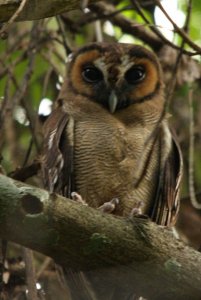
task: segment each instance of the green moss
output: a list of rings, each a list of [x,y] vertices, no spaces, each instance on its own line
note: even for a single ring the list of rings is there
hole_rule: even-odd
[[[181,265],[180,263],[175,260],[177,259],[170,259],[166,261],[165,264],[165,268],[168,270],[177,271],[180,267],[181,269]]]
[[[88,246],[84,249],[84,253],[88,255],[89,254],[99,253],[105,250],[108,246],[112,244],[112,241],[104,234],[97,233],[93,233],[90,238]]]

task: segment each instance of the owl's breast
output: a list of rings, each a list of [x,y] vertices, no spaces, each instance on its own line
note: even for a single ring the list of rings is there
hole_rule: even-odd
[[[119,163],[124,159],[126,155],[122,140],[118,138],[117,130],[106,124],[96,121],[91,120],[89,121],[77,122],[75,126],[75,134],[74,167],[76,188],[83,198],[93,206],[98,206],[103,203],[112,199],[108,199],[118,187],[121,182],[120,175],[118,168]],[[98,199],[98,205],[97,204],[95,199]]]
[[[125,201],[125,198],[132,198],[131,201],[135,202],[134,180],[136,168],[144,143],[143,134],[134,129],[130,131],[117,121],[113,120],[109,122],[108,121],[90,118],[89,120],[82,120],[75,123],[75,139],[74,162],[75,183],[76,191],[81,194],[90,206],[97,207],[110,200],[115,197],[119,198],[121,201]]]

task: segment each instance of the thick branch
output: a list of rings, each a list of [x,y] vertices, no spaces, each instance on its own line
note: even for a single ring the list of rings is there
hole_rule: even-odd
[[[131,220],[104,214],[94,209],[73,202],[57,195],[51,195],[46,191],[20,183],[0,174],[0,236],[43,253],[54,258],[58,263],[77,270],[84,270],[91,274],[98,271],[95,275],[103,282],[108,277],[114,285],[114,277],[117,286],[126,281],[126,288],[131,288],[143,296],[152,299],[200,299],[201,291],[201,255],[174,238],[172,232],[145,219],[136,218]],[[119,276],[113,276],[116,271]]]
[[[81,7],[81,0],[27,0],[25,5],[23,9],[17,19],[21,21],[30,20],[40,19],[52,16],[54,16],[73,9],[77,9]],[[8,20],[15,12],[18,8],[22,0],[0,0],[0,22],[4,22]],[[98,1],[96,0],[92,0],[88,2],[91,3]]]

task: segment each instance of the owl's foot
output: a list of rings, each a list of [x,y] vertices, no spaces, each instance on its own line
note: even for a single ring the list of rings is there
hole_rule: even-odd
[[[130,216],[131,218],[136,217],[143,218],[147,219],[148,217],[149,216],[145,215],[142,213],[143,203],[142,201],[139,201],[133,208],[131,211]]]
[[[88,205],[84,199],[83,199],[81,195],[76,192],[72,192],[71,194],[72,200],[80,204],[84,205]]]
[[[98,206],[98,210],[99,210],[105,213],[112,213],[118,205],[119,203],[119,199],[117,198],[113,198],[111,201],[107,202],[106,202],[102,205],[99,207]]]
[[[115,209],[119,203],[119,199],[117,198],[113,198],[111,201],[107,202],[104,203],[104,204],[97,208],[99,210],[105,213],[112,213]],[[87,202],[84,200],[80,194],[76,192],[72,192],[71,194],[72,200],[78,203],[83,205],[87,205],[88,206]]]
[[[132,217],[135,216],[142,215],[142,208],[143,204],[142,201],[139,201],[132,209],[130,214]]]

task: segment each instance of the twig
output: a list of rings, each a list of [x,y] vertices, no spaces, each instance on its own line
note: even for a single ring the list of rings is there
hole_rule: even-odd
[[[1,56],[0,62],[3,67],[3,70],[1,70],[0,75],[0,79],[9,74],[8,73],[12,74],[11,75],[12,80],[14,77],[11,72],[11,68],[13,69],[26,58],[26,53],[23,53],[22,55],[18,57],[15,61],[10,62],[10,64],[8,65],[4,62],[6,62],[8,58],[7,55],[6,55],[2,57]],[[14,53],[16,51],[18,50],[16,48],[13,52]],[[15,78],[15,82],[13,81],[14,85],[16,81],[16,80]],[[18,43],[18,42],[19,41],[15,42]]]
[[[16,19],[20,14],[22,11],[27,1],[28,0],[22,0],[19,6],[15,12],[12,16],[8,21],[8,22],[4,24],[0,31],[0,37],[3,38],[4,38],[6,34],[7,35],[8,30],[11,25]]]
[[[72,50],[68,44],[68,42],[66,36],[65,28],[64,28],[62,20],[60,16],[56,16],[56,18],[59,28],[62,38],[63,42],[63,46],[64,46],[66,52],[66,56],[67,56],[72,53]]]
[[[104,19],[108,20],[115,25],[120,27],[124,33],[127,33],[132,35],[135,37],[140,39],[149,45],[154,49],[157,50],[161,48],[162,46],[161,40],[153,33],[149,31],[138,23],[130,20],[123,16],[118,13],[117,15],[116,13],[117,11],[113,5],[105,3],[106,2],[100,2],[102,3],[94,4],[90,5],[89,7],[91,11],[95,12],[99,19],[101,18]]]
[[[16,169],[15,171],[8,175],[14,179],[18,180],[22,182],[26,181],[29,178],[37,174],[40,169],[40,163],[37,161],[34,162],[28,166],[21,168]]]
[[[187,13],[185,23],[183,28],[186,33],[190,33],[189,32],[190,18],[192,10],[192,0],[189,0],[188,3],[187,9]],[[183,40],[185,41],[184,38]]]
[[[53,70],[52,66],[50,66],[50,67],[47,71],[45,75],[44,82],[43,80],[42,94],[42,98],[44,98],[47,92],[48,84],[52,74]]]
[[[52,261],[52,258],[48,257],[45,257],[45,258],[36,275],[36,278],[39,279],[42,275],[44,271],[45,271]]]
[[[189,116],[190,120],[189,129],[189,189],[190,199],[193,206],[194,207],[197,209],[201,209],[201,203],[200,203],[197,201],[195,189],[194,184],[194,122],[193,103],[193,89],[191,88],[190,87],[188,92],[189,108]]]
[[[7,151],[9,151],[9,155],[10,157],[14,168],[18,166],[19,150],[17,142],[16,144],[17,138],[17,129],[14,123],[13,114],[14,105],[12,101],[11,100],[10,89],[11,91],[11,81],[10,74],[8,74],[8,76],[6,84],[5,93],[4,95],[6,103],[4,108],[5,110],[3,113],[3,126],[4,132],[1,133],[5,136],[5,137],[8,147]]]
[[[31,137],[29,144],[28,150],[27,150],[23,164],[22,164],[24,168],[26,166],[30,156],[32,150],[33,142],[33,138]]]
[[[33,263],[33,254],[32,250],[23,247],[23,257],[25,262],[25,266],[26,280],[28,291],[27,296],[28,300],[38,300],[36,285],[36,278],[35,271]]]
[[[62,75],[61,72],[61,71],[58,66],[52,58],[52,55],[51,55],[53,51],[52,49],[52,52],[48,51],[48,52],[46,51],[40,52],[40,54],[42,57],[42,58],[46,60],[52,68],[57,76]]]
[[[147,146],[150,141],[150,139],[152,139],[154,135],[157,135],[159,128],[160,123],[161,123],[165,116],[167,112],[176,84],[176,81],[178,69],[180,64],[183,53],[184,48],[185,44],[185,40],[182,40],[176,60],[172,73],[173,75],[167,90],[168,90],[167,96],[165,98],[165,103],[163,109],[163,110],[159,119],[154,130],[152,132],[145,143],[145,146]],[[189,4],[187,10],[187,14],[185,22],[185,30],[188,30],[189,26],[190,17],[191,11],[191,0],[189,0]]]
[[[193,49],[198,53],[196,54],[201,54],[201,48],[196,44],[195,44],[185,31],[180,28],[171,18],[164,8],[163,7],[160,1],[156,0],[155,0],[156,4],[161,10],[166,17],[171,23],[173,26],[176,32],[180,35],[185,42],[187,44]]]
[[[95,30],[96,38],[97,42],[103,42],[103,36],[102,31],[101,22],[102,21],[99,20],[95,21]]]
[[[38,153],[40,149],[38,141],[36,135],[36,131],[35,129],[37,116],[33,116],[29,108],[29,104],[27,100],[26,102],[25,96],[27,92],[28,87],[33,71],[35,60],[35,58],[36,52],[32,50],[34,49],[35,45],[35,43],[33,47],[33,40],[37,41],[38,39],[38,32],[37,28],[39,24],[35,22],[31,31],[31,37],[29,46],[27,51],[28,61],[28,66],[20,85],[13,97],[13,102],[14,104],[21,103],[21,104],[24,108],[26,112],[26,115],[29,121],[29,126],[30,130],[32,133],[32,137]],[[37,37],[36,39],[34,38]]]
[[[90,23],[98,20],[102,20],[109,19],[117,15],[121,12],[131,10],[133,9],[129,6],[126,6],[126,7],[119,9],[113,10],[115,11],[111,13],[107,13],[106,15],[95,14],[91,11],[88,12],[84,14],[80,20],[76,21],[76,22],[72,20],[65,15],[61,15],[61,18],[65,24],[69,31],[71,31],[74,33],[80,33],[80,29],[81,27]],[[91,10],[90,8],[94,8],[93,7],[92,3],[89,7],[89,9]]]
[[[177,79],[177,75],[180,63],[182,58],[184,47],[186,43],[186,41],[187,40],[183,39],[182,40],[179,53],[178,53],[174,67],[172,73],[173,75],[168,88],[168,92],[166,100],[167,105],[167,107],[171,99],[176,85]],[[187,10],[186,18],[184,26],[184,30],[187,32],[189,31],[189,27],[191,12],[192,4],[192,0],[189,0]]]
[[[0,239],[0,296],[2,291],[3,292],[4,283],[3,276],[5,268],[5,262],[7,247],[7,241],[4,239]]]
[[[181,50],[181,48],[176,45],[168,40],[157,28],[156,26],[149,26],[151,25],[149,21],[143,12],[140,5],[139,4],[137,0],[131,0],[136,10],[140,15],[153,32],[159,37],[162,43],[161,47],[164,43],[168,45],[177,50]],[[189,56],[198,55],[201,53],[201,49],[199,49],[199,51],[194,52],[188,51],[184,49],[182,51],[183,54],[188,54]],[[153,48],[151,45],[150,46]]]

